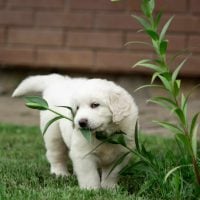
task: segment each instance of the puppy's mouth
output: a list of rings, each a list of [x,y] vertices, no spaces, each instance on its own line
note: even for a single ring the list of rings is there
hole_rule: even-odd
[[[98,125],[100,126],[95,127],[87,126],[89,127],[81,128],[81,127],[78,129],[82,129],[90,131],[90,132],[95,134],[97,132],[104,131],[103,124]]]
[[[94,127],[92,127],[88,128],[92,131],[91,132],[95,133],[96,132],[104,130],[103,129],[103,124],[98,125],[100,126]]]

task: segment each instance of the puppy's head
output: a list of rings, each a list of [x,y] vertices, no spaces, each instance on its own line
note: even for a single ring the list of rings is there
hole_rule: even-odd
[[[77,128],[87,128],[93,131],[107,131],[108,126],[114,124],[118,124],[132,112],[131,109],[132,104],[134,103],[132,97],[123,89],[112,82],[104,80],[98,79],[91,79],[86,82],[86,84],[78,91],[76,99],[76,114],[74,122]]]
[[[105,97],[103,93],[96,88],[92,86],[88,87],[83,87],[81,90],[83,91],[78,92],[76,103],[76,113],[74,121],[76,127],[81,128],[87,128],[92,130],[93,131],[101,131],[105,130],[107,126],[111,123],[112,119],[112,114],[105,101]]]

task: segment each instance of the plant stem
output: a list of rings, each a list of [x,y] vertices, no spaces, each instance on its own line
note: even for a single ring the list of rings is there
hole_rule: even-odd
[[[197,161],[194,156],[193,154],[192,161],[194,167],[194,171],[196,176],[196,179],[199,186],[200,184],[200,174],[198,165]]]
[[[56,114],[57,115],[62,117],[73,122],[73,120],[55,111],[49,108],[47,108],[48,110]]]

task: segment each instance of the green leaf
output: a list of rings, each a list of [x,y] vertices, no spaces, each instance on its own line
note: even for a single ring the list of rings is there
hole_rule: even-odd
[[[102,132],[97,132],[96,134],[96,138],[101,141],[113,144],[119,144],[126,147],[125,137],[124,139],[125,132],[124,134],[121,130],[121,132],[116,132],[113,134],[109,136],[104,135]]]
[[[194,154],[195,158],[197,158],[197,138],[198,128],[199,124],[196,124],[196,125],[193,130],[192,139],[192,147]]]
[[[155,41],[159,40],[159,36],[155,31],[148,29],[146,31],[149,36]]]
[[[155,5],[155,4],[154,0],[143,0],[143,3],[141,5],[141,9],[145,16],[150,17],[154,9]]]
[[[149,100],[148,101],[148,102],[152,102],[163,106],[164,107],[172,109],[172,108],[176,107],[175,101],[174,103],[171,99],[165,97],[159,96],[158,97],[154,97]]]
[[[173,189],[174,193],[178,194],[176,195],[178,196],[180,191],[180,187],[181,189],[183,185],[183,181],[181,172],[180,171],[176,173],[175,173],[170,182],[170,184]]]
[[[188,138],[185,134],[179,133],[178,134],[177,132],[176,137],[179,141],[181,141],[184,146],[185,151],[186,149],[189,151],[186,151],[192,153],[192,151],[189,139]]]
[[[160,54],[163,55],[165,55],[167,50],[168,45],[168,41],[167,40],[163,40],[162,42],[161,40],[160,47],[159,51],[160,49]]]
[[[36,96],[27,96],[26,98],[25,96],[25,101],[26,101],[25,105],[30,108],[35,109],[42,110],[46,110],[48,109],[48,105],[47,101],[40,97]]]
[[[194,132],[195,127],[197,124],[197,122],[200,112],[199,112],[195,114],[192,119],[190,129],[190,135],[192,136]]]
[[[150,25],[148,21],[141,17],[134,15],[130,15],[137,20],[145,29],[149,29]]]
[[[151,44],[146,42],[136,41],[131,41],[126,43],[125,42],[125,46],[133,44],[141,44],[151,47]]]
[[[123,168],[119,173],[120,175],[125,176],[130,175],[135,176],[139,175],[141,178],[141,175],[144,175],[144,173],[155,174],[155,170],[147,164],[148,163],[142,160],[140,160],[138,161],[133,163],[133,162]]]
[[[119,144],[126,147],[126,141],[125,143],[124,133],[123,133],[119,132],[121,133],[116,133],[111,136],[108,140],[109,143],[114,144]]]
[[[152,84],[158,76],[159,75],[161,75],[161,72],[156,72],[152,75],[151,84]]]
[[[197,122],[200,112],[198,112],[198,113],[194,115],[191,122],[190,131],[190,135],[192,143],[192,148],[196,159],[197,155],[197,138],[198,128],[199,124]]]
[[[153,50],[154,48],[156,52],[159,56],[159,46],[158,41],[152,40]]]
[[[92,131],[91,133],[90,129],[80,129],[80,130],[82,134],[85,138],[87,141],[91,143],[92,139]]]
[[[161,75],[167,80],[170,82],[171,80],[171,72],[167,71],[166,71],[168,69],[165,69],[165,70]]]
[[[179,133],[183,132],[177,125],[170,123],[162,121],[153,121],[153,122],[158,124],[163,127],[169,130],[173,133]]]
[[[68,106],[57,106],[60,107],[65,108],[69,110],[70,110],[71,113],[73,118],[75,117],[75,114],[72,108]]]
[[[143,156],[143,160],[149,164],[152,166],[150,167],[157,168],[157,161],[155,157],[151,151],[147,151],[147,150],[144,145],[143,143],[141,146],[141,153],[139,153]]]
[[[158,75],[158,76],[166,89],[171,92],[172,90],[171,84],[167,77],[166,77],[162,75]]]
[[[182,109],[185,116],[186,118],[187,116],[187,106],[188,108],[187,103],[187,99],[184,95],[183,93],[181,96],[181,109]]]
[[[141,59],[143,60],[139,60],[139,61],[135,63],[136,64],[132,66],[134,67],[141,66],[142,64],[146,64],[152,62],[152,60],[150,59]]]
[[[84,156],[86,156],[91,153],[95,151],[100,146],[105,143],[118,144],[120,144],[126,147],[125,141],[123,136],[121,136],[126,134],[122,132],[115,132],[113,135],[109,136],[106,135],[102,132],[96,132],[95,135],[97,140],[101,141],[101,143],[99,144],[93,149],[88,153]],[[87,132],[86,135],[87,139],[89,137]]]
[[[137,120],[135,127],[135,135],[134,133],[135,139],[135,143],[137,151],[140,152],[141,150],[139,140],[139,127],[138,122]]]
[[[165,37],[166,31],[168,30],[169,24],[170,26],[172,19],[173,21],[174,16],[172,16],[166,23],[163,27],[162,32],[161,30],[159,41],[161,42]]]
[[[142,60],[138,62],[133,66],[133,68],[139,66],[148,68],[156,71],[163,72],[163,69],[160,67],[154,64],[149,63],[145,62],[147,60]]]
[[[180,108],[176,107],[178,108],[175,108],[173,112],[174,112],[183,124],[186,125],[186,120],[183,112]]]
[[[151,9],[151,14],[152,14],[155,7],[155,0],[148,0],[150,11]]]
[[[178,96],[180,92],[181,80],[177,80],[175,81],[173,86],[174,86],[172,89],[172,91],[175,97],[177,97]]]
[[[162,16],[162,12],[158,12],[158,13],[155,19],[154,23],[155,29],[157,29],[160,22]]]
[[[165,67],[165,65],[164,61],[163,61],[159,59],[155,59],[154,61],[158,64],[160,65],[158,66]]]
[[[118,165],[122,163],[126,157],[130,152],[127,152],[125,153],[116,160],[115,160],[113,165],[111,169],[107,175],[107,178],[117,166]]]
[[[96,146],[95,147],[94,149],[93,149],[84,156],[86,157],[97,149],[103,144],[107,142],[108,141],[104,140]]]
[[[161,96],[157,96],[159,97],[155,97],[155,99],[165,102],[169,104],[174,107],[176,106],[175,102],[172,100],[168,98]]]
[[[179,65],[173,73],[172,76],[172,83],[174,83],[178,75],[180,70],[188,59],[188,57],[184,59]]]
[[[45,126],[45,127],[42,133],[44,135],[51,124],[58,120],[62,119],[64,117],[60,116],[58,116],[54,118],[49,121],[48,122]]]
[[[151,87],[164,88],[160,85],[150,84],[146,85],[144,85],[140,87],[138,87],[138,88],[133,91],[136,92],[140,90],[146,88]]]
[[[150,59],[141,59],[143,60],[139,60],[134,66],[138,66],[142,64],[145,64],[153,61]]]
[[[178,137],[175,137],[175,141],[181,154],[182,156],[183,154],[183,158],[186,158],[187,156],[185,153],[186,150],[184,146],[180,140],[179,141]]]
[[[147,99],[147,103],[152,103],[157,104],[166,109],[171,110],[171,107],[160,101],[154,100],[153,98],[148,100]]]
[[[110,136],[105,135],[103,132],[96,132],[96,138],[101,141],[107,141]]]
[[[177,170],[183,167],[189,167],[193,165],[190,164],[188,165],[180,165],[171,169],[165,176],[164,181],[165,183],[167,181],[168,177],[172,174]]]
[[[178,89],[180,90],[181,84],[181,80],[176,80],[176,84]]]

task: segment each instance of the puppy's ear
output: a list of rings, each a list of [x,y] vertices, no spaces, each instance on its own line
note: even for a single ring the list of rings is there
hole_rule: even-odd
[[[122,90],[118,90],[120,91],[112,91],[109,95],[109,107],[113,115],[113,122],[116,123],[120,122],[122,120],[126,117],[131,113],[131,106],[133,103],[132,97],[126,92]]]

